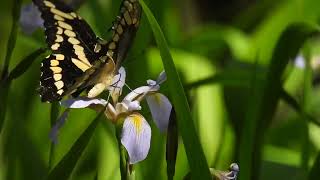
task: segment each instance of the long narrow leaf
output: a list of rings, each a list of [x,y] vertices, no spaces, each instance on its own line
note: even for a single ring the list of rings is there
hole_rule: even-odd
[[[38,49],[27,56],[22,60],[20,62],[10,73],[8,79],[11,80],[15,79],[22,75],[22,74],[28,70],[28,69],[36,59],[44,53],[46,52],[46,49],[44,48],[40,48]]]
[[[2,79],[6,76],[8,72],[9,64],[16,42],[16,38],[17,34],[18,26],[19,19],[21,6],[22,0],[15,0],[13,1],[12,18],[12,23],[11,30],[7,45],[7,50],[4,63],[2,75],[1,75],[0,79]]]
[[[260,169],[261,153],[263,143],[264,133],[269,125],[275,111],[280,96],[282,84],[282,78],[284,70],[289,60],[295,57],[305,40],[315,33],[318,29],[314,26],[309,24],[301,23],[291,25],[282,33],[273,54],[267,75],[266,81],[260,82],[260,84],[254,83],[255,86],[253,94],[257,94],[250,101],[246,118],[243,129],[245,129],[241,137],[239,156],[241,170],[240,179],[252,179],[253,177],[257,177]]]
[[[70,176],[77,163],[83,152],[87,146],[92,136],[97,125],[98,125],[99,119],[102,113],[100,113],[91,123],[74,144],[71,148],[70,150],[63,158],[54,168],[50,173],[47,178],[47,180],[67,180]]]
[[[173,97],[173,104],[176,110],[178,122],[178,127],[182,137],[186,151],[191,172],[193,178],[204,179],[211,179],[209,170],[208,165],[203,152],[198,136],[196,132],[190,112],[189,106],[180,80],[167,44],[159,25],[154,17],[152,13],[143,0],[139,0],[146,15],[152,30],[157,44],[160,50],[160,54],[163,62],[164,67],[168,77],[168,82],[170,91]]]
[[[311,169],[309,173],[308,180],[312,180],[319,179],[320,175],[320,152],[319,152]]]

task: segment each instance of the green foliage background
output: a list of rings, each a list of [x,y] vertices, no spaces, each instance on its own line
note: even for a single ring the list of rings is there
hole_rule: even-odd
[[[201,174],[205,177],[206,170],[196,167],[208,166],[225,171],[232,162],[237,162],[240,166],[239,180],[256,179],[291,179],[296,180],[320,178],[320,119],[319,64],[319,32],[320,4],[319,0],[281,0],[247,1],[247,6],[236,12],[232,11],[232,20],[218,20],[213,17],[201,18],[211,12],[201,12],[201,7],[196,6],[198,1],[187,0],[183,2],[166,0],[162,1],[148,0],[147,4],[157,21],[153,21],[151,14],[144,13],[134,44],[124,64],[127,71],[127,82],[131,88],[143,85],[147,79],[155,79],[164,66],[168,74],[169,79],[160,90],[170,97],[176,107],[180,138],[174,179],[182,179],[191,171],[194,177]],[[15,45],[12,23],[15,27],[12,14],[14,5],[20,4],[19,0],[1,2],[0,11],[0,68],[4,66],[6,57],[10,58],[9,72],[16,72],[9,88],[7,82],[0,81],[0,120],[3,124],[0,136],[0,179],[8,180],[29,179],[45,179],[53,168],[57,170],[48,177],[52,179],[66,179],[70,174],[70,179],[120,179],[119,156],[114,126],[102,118],[97,122],[97,113],[90,110],[72,110],[68,119],[59,134],[59,143],[53,146],[48,137],[49,131],[57,115],[57,105],[41,103],[37,91],[41,57],[35,58],[40,47],[45,47],[43,31],[40,29],[31,36],[25,35],[18,27]],[[135,166],[135,179],[167,179],[165,154],[166,134],[161,134],[152,122],[150,112],[144,112],[152,127],[152,139],[150,152],[147,159]],[[92,27],[98,35],[108,38],[108,29],[118,12],[120,0],[90,0],[83,3],[78,12]],[[293,61],[297,54],[303,54],[306,60],[305,68],[298,68]],[[178,72],[184,88],[190,108],[189,113],[180,89],[175,67]],[[202,150],[208,163],[193,164],[202,158]],[[159,23],[167,43],[163,41],[161,32],[156,23]],[[24,59],[24,63],[18,70],[14,68]],[[12,57],[7,55],[11,52],[9,43],[13,45]],[[171,56],[175,65],[171,64]],[[196,145],[200,142],[202,147]],[[82,154],[77,152],[84,150]]]

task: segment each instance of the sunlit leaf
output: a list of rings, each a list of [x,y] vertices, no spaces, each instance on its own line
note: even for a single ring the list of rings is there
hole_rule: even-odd
[[[258,171],[253,171],[253,169],[259,169],[261,160],[261,150],[265,131],[271,121],[277,105],[281,93],[283,73],[289,60],[295,58],[304,41],[311,36],[317,31],[317,27],[314,25],[303,23],[289,25],[279,39],[271,59],[267,76],[265,81],[258,81],[254,74],[253,75],[252,93],[252,97],[249,102],[246,118],[243,129],[246,129],[241,136],[241,141],[239,153],[240,160],[239,163],[242,170],[239,175],[241,179],[250,179],[250,177],[257,177]],[[255,70],[253,73],[258,73]],[[254,152],[257,154],[252,154]]]
[[[209,169],[198,137],[194,127],[189,107],[179,76],[177,72],[171,55],[167,44],[159,25],[150,10],[146,5],[143,0],[139,0],[148,19],[149,23],[154,35],[155,39],[160,50],[160,54],[162,58],[165,71],[167,75],[167,79],[170,91],[175,98],[173,98],[173,104],[176,109],[177,116],[179,132],[181,133],[189,163],[190,168],[192,176],[201,179],[211,179]]]
[[[58,164],[54,167],[50,173],[47,178],[47,180],[58,180],[56,179],[63,180],[67,180],[70,176],[78,161],[89,142],[93,134],[95,129],[99,122],[99,119],[102,113],[100,113],[91,123],[88,127],[81,135],[73,145],[69,151]]]

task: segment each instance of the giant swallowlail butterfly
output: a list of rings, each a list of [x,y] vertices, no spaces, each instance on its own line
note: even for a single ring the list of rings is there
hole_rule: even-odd
[[[40,91],[41,100],[46,102],[59,101],[63,96],[70,95],[78,95],[80,92],[89,87],[93,87],[89,92],[88,96],[93,97],[101,93],[106,87],[110,85],[113,77],[117,71],[120,63],[126,56],[133,39],[138,28],[141,14],[141,7],[138,0],[124,0],[121,5],[119,14],[114,22],[112,29],[113,35],[109,41],[105,41],[96,36],[88,24],[68,6],[62,2],[57,0],[33,0],[34,4],[39,8],[44,23],[46,39],[48,46],[52,50],[52,54],[45,58],[41,64]]]

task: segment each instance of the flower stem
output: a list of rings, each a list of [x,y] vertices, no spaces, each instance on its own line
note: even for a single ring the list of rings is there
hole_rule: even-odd
[[[117,126],[116,129],[116,135],[118,143],[118,147],[120,156],[120,168],[121,176],[121,180],[128,180],[129,178],[129,171],[128,167],[127,154],[126,150],[122,144],[121,143],[121,134],[122,128],[121,126]]]

